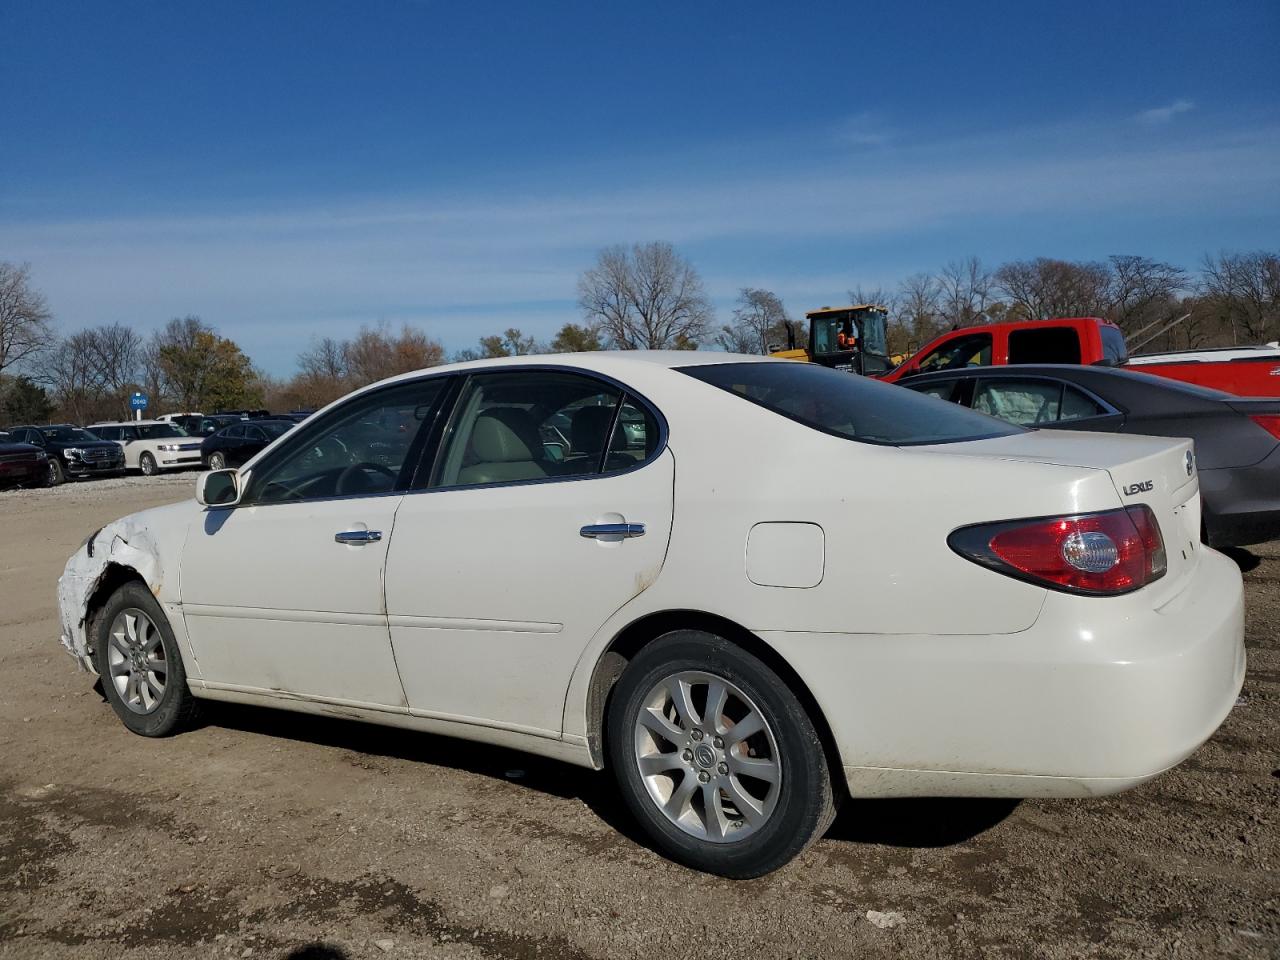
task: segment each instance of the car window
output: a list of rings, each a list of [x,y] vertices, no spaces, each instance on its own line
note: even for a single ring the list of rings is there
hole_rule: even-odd
[[[948,401],[952,399],[957,381],[953,380],[945,380],[938,382],[932,382],[925,385],[910,384],[908,380],[908,385],[917,392],[929,396]]]
[[[1029,364],[1044,363],[1077,364],[1081,362],[1081,350],[1078,332],[1074,327],[1037,327],[1012,331],[1009,336],[1009,364]]]
[[[1106,412],[1097,402],[1080,391],[1059,381],[1049,380],[995,379],[982,379],[975,389],[972,409],[1021,425],[1031,426],[1096,416]]]
[[[252,441],[262,442],[266,442],[266,436],[262,430],[255,426],[245,428],[246,438]]]
[[[955,404],[938,404],[935,399],[898,386],[812,364],[787,361],[713,364],[679,368],[683,373],[724,390],[813,429],[854,441],[894,445],[933,444],[1002,436],[1020,431],[1016,428]]]
[[[927,372],[975,366],[985,366],[991,364],[992,344],[992,337],[990,333],[978,333],[959,337],[950,340],[931,351],[922,358],[919,365],[919,372]]]
[[[188,436],[185,430],[175,424],[166,422],[166,423],[140,425],[135,428],[129,428],[131,434],[135,439],[139,437],[146,440],[167,439],[184,437]]]
[[[1064,385],[1064,389],[1059,416],[1059,420],[1063,421],[1087,418],[1106,414],[1110,412],[1091,397],[1079,390],[1069,385]]]
[[[245,433],[244,427],[240,425],[232,425],[222,431],[221,436],[228,439],[239,439],[244,437]]]
[[[296,501],[329,497],[371,495],[403,489],[402,476],[412,470],[405,465],[412,445],[442,396],[446,378],[436,377],[401,384],[358,395],[326,414],[324,418],[290,432],[291,439],[254,470],[244,501],[259,504]]]
[[[471,376],[455,408],[431,485],[445,487],[577,477],[616,471],[636,466],[654,452],[659,430],[639,405],[630,405],[630,427],[620,420],[621,389],[582,374],[541,370],[527,370]]]
[[[121,436],[121,428],[117,427],[108,427],[96,426],[92,428],[95,435],[104,440],[120,441]]]
[[[1121,365],[1126,362],[1128,356],[1127,351],[1127,346],[1124,335],[1117,327],[1108,325],[1099,327],[1103,350],[1103,360],[1110,364]]]

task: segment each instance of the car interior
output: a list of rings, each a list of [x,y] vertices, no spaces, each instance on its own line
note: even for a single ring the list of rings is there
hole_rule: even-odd
[[[472,377],[459,400],[444,439],[432,486],[463,486],[588,475],[627,469],[645,460],[656,449],[658,430],[654,417],[635,403],[622,403],[622,391],[581,375],[542,371]],[[350,406],[340,421],[321,422],[302,428],[297,443],[281,450],[281,458],[260,467],[245,500],[260,503],[391,492],[400,479],[416,436],[434,411],[441,384],[408,384],[371,395],[368,403]],[[429,485],[425,477],[416,482],[421,488]]]

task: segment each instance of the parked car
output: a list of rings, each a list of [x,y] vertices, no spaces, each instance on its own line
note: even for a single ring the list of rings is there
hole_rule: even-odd
[[[15,486],[44,486],[50,482],[50,473],[48,456],[43,449],[32,444],[18,442],[6,432],[0,432],[0,487]]]
[[[1280,399],[1250,399],[1169,379],[1126,370],[1069,365],[1030,365],[1013,368],[976,368],[915,376],[901,385],[1023,426],[1193,438],[1203,504],[1202,539],[1212,547],[1241,546],[1280,538]]]
[[[124,473],[124,454],[119,444],[102,440],[90,432],[71,424],[41,426],[27,425],[9,427],[5,429],[16,441],[35,445],[47,454],[50,484],[59,484],[69,477],[75,478],[96,475],[120,475]]]
[[[92,424],[88,429],[102,439],[120,443],[124,451],[126,468],[139,470],[143,475],[152,476],[161,470],[202,465],[201,440],[193,438],[175,423],[158,421],[124,421]]]
[[[201,459],[205,466],[214,470],[241,466],[273,441],[297,425],[291,421],[275,420],[255,420],[251,421],[237,421],[223,427],[203,440],[201,444]]]
[[[1214,732],[1235,703],[1245,670],[1241,573],[1232,561],[1199,543],[1199,487],[1187,440],[1028,430],[894,386],[810,364],[720,354],[630,352],[511,358],[432,368],[361,389],[275,441],[240,469],[202,474],[196,500],[153,509],[106,526],[72,556],[58,585],[65,645],[100,674],[112,709],[131,731],[157,737],[179,729],[201,697],[349,717],[514,747],[613,773],[629,809],[660,849],[684,864],[734,877],[757,876],[785,864],[828,827],[842,796],[1095,796],[1132,788],[1176,764]],[[567,416],[571,428],[549,443],[540,428]],[[405,444],[383,445],[391,426],[404,425]]]

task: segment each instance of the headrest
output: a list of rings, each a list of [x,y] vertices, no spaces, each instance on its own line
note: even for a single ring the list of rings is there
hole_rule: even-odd
[[[492,408],[477,418],[472,435],[471,444],[472,450],[478,461],[491,463],[542,460],[542,446],[536,425],[528,411],[518,408]]]

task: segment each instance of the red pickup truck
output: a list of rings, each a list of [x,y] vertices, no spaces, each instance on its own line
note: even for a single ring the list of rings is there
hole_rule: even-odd
[[[1225,350],[1189,351],[1129,358],[1124,336],[1118,326],[1099,318],[1089,317],[996,323],[953,330],[940,335],[880,379],[892,382],[917,374],[961,367],[1014,364],[1108,364],[1251,397],[1280,397],[1280,347],[1234,348]]]

